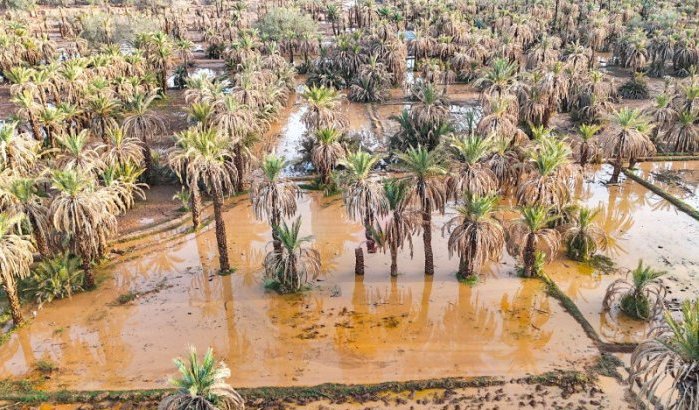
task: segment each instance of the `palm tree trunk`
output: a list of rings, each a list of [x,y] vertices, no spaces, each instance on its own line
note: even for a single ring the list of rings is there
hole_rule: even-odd
[[[242,150],[241,143],[237,143],[234,148],[234,163],[237,173],[237,177],[235,183],[235,192],[243,192],[243,183],[245,171],[245,165],[244,160],[242,156]]]
[[[42,137],[40,128],[33,113],[29,112],[28,113],[29,122],[35,139],[35,140],[40,141],[43,139]]]
[[[423,225],[424,232],[423,233],[423,238],[425,258],[425,275],[434,275],[434,259],[432,245],[431,217],[431,210],[429,206],[425,206],[422,213]]]
[[[363,276],[365,272],[364,267],[364,258],[363,249],[361,246],[357,248],[355,248],[355,275]]]
[[[615,160],[613,166],[614,164],[613,172],[609,182],[610,184],[614,184],[618,183],[618,181],[622,166],[622,159],[621,154],[618,154]]]
[[[271,220],[273,244],[274,251],[276,255],[281,256],[282,252],[282,247],[281,242],[279,238],[277,230],[280,224],[281,217],[277,202],[278,202],[276,192],[272,196],[272,211]]]
[[[528,278],[534,276],[534,271],[536,259],[535,249],[534,242],[534,234],[530,233],[527,238],[523,254],[523,276]]]
[[[144,177],[148,183],[152,182],[151,180],[154,166],[153,165],[153,160],[151,151],[148,145],[147,138],[144,136],[142,140],[142,149],[144,160],[145,170]]]
[[[193,229],[195,230],[199,229],[200,225],[201,201],[201,195],[198,187],[196,183],[191,186],[190,207],[192,214]]]
[[[5,291],[9,304],[10,311],[13,322],[15,326],[19,326],[23,321],[23,318],[19,298],[15,287],[9,286],[3,280],[3,288]]]
[[[224,273],[230,271],[230,267],[227,247],[226,242],[226,233],[222,210],[223,206],[223,197],[220,188],[214,190],[213,200],[216,236],[219,254],[220,270]]]
[[[395,278],[398,274],[397,263],[397,244],[391,242],[390,247],[391,260],[390,275]]]
[[[584,168],[587,163],[588,159],[588,153],[589,149],[586,143],[584,143],[580,151],[580,164],[581,168]]]
[[[467,272],[468,268],[466,260],[463,255],[460,255],[459,260],[459,265],[457,275],[460,278],[464,278],[468,276]]]

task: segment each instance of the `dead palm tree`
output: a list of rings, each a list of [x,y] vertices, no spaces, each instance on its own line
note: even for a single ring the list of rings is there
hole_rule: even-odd
[[[560,246],[560,235],[558,231],[548,227],[558,216],[552,215],[549,207],[536,205],[532,206],[523,206],[518,209],[521,216],[510,225],[507,232],[507,252],[522,263],[522,277],[532,277],[540,274],[544,258],[551,260]]]
[[[198,194],[200,184],[204,186],[212,195],[216,228],[216,234],[221,272],[226,273],[230,271],[230,266],[226,241],[226,235],[225,222],[223,218],[223,200],[224,194],[233,190],[237,176],[233,161],[233,156],[228,139],[212,129],[191,128],[176,135],[176,144],[170,151],[168,157],[170,163],[177,174],[190,190],[193,197]]]
[[[16,284],[17,280],[28,276],[30,272],[30,266],[33,261],[33,257],[34,247],[28,237],[14,233],[14,228],[19,222],[20,216],[11,217],[4,213],[0,213],[0,281],[3,289],[9,302],[10,313],[15,326],[19,326],[23,320]]]
[[[408,202],[419,207],[422,214],[422,223],[425,260],[425,275],[434,275],[434,259],[432,247],[432,212],[436,210],[443,213],[446,199],[445,185],[442,178],[447,172],[438,153],[430,151],[423,147],[419,146],[415,148],[410,148],[404,153],[398,154],[399,169],[407,174],[404,178],[409,187]]]
[[[450,257],[455,253],[459,255],[460,261],[457,276],[464,279],[472,277],[476,268],[480,267],[489,260],[496,261],[500,259],[505,242],[505,233],[501,224],[493,215],[499,197],[492,195],[483,196],[466,194],[464,198],[464,205],[456,207],[457,215],[445,224],[443,231],[449,234],[448,246]]]
[[[314,167],[320,174],[321,185],[329,185],[331,182],[331,174],[336,166],[344,157],[346,151],[340,141],[341,132],[333,128],[323,128],[315,131],[315,141],[311,153],[311,161]]]
[[[281,174],[286,165],[286,161],[282,158],[273,154],[268,154],[263,159],[259,167],[253,174],[250,197],[256,217],[260,220],[268,219],[272,229],[273,243],[276,252],[281,254],[281,243],[277,235],[277,230],[282,218],[290,218],[296,213],[297,207],[296,199],[301,196],[301,192],[297,185],[288,178],[284,178]]]
[[[614,158],[614,169],[609,183],[618,183],[618,179],[624,160],[631,160],[637,158],[654,155],[656,151],[655,147],[648,137],[648,124],[639,111],[625,107],[615,113],[613,119],[618,130],[616,134],[611,133],[603,138],[602,143],[604,154],[609,158]]]
[[[116,220],[115,215],[117,211],[112,192],[97,185],[93,178],[82,174],[75,170],[69,169],[62,171],[54,171],[52,178],[52,186],[56,193],[52,198],[49,208],[49,213],[53,227],[58,233],[68,236],[70,249],[73,253],[81,258],[85,279],[86,288],[91,289],[95,287],[95,281],[91,266],[93,260],[99,257],[106,237],[116,231]]]

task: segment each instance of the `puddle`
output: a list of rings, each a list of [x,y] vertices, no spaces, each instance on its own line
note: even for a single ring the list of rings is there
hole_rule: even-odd
[[[645,162],[637,165],[641,172],[641,177],[673,195],[681,199],[694,208],[699,210],[699,161],[669,161],[665,162]]]
[[[618,186],[606,186],[602,183],[609,179],[610,168],[605,166],[592,180],[574,192],[574,196],[581,198],[581,202],[593,207],[598,206],[603,209],[596,220],[612,238],[611,247],[608,254],[619,266],[627,270],[635,268],[640,259],[655,269],[667,271],[668,275],[662,282],[669,287],[668,300],[670,307],[675,307],[682,300],[695,297],[699,291],[696,280],[699,269],[699,222],[677,209],[670,203],[633,181],[628,179]],[[638,342],[644,338],[647,330],[646,323],[630,320],[617,312],[605,313],[601,308],[605,291],[611,282],[625,275],[604,275],[594,272],[591,268],[566,260],[560,260],[545,269],[559,286],[575,303],[604,340],[610,342]]]

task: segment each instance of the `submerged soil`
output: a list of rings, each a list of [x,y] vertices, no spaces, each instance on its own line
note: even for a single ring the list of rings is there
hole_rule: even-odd
[[[699,209],[699,161],[668,161],[666,162],[648,162],[639,164],[638,167],[641,171],[641,175],[643,178],[685,202],[695,209]]]

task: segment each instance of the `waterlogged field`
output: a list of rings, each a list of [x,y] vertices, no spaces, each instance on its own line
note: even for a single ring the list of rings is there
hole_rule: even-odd
[[[32,323],[18,330],[0,349],[0,377],[21,378],[31,376],[40,360],[56,363],[58,368],[44,384],[47,389],[137,389],[164,387],[172,370],[170,360],[191,344],[202,350],[211,345],[231,369],[235,386],[312,385],[326,382],[369,383],[460,376],[494,376],[517,377],[559,369],[573,369],[588,366],[599,353],[580,325],[546,290],[543,281],[517,277],[511,257],[485,267],[483,276],[475,285],[456,281],[457,259],[449,257],[440,228],[453,213],[452,209],[434,219],[435,277],[423,276],[421,240],[415,238],[412,260],[409,248],[400,252],[398,278],[388,277],[389,256],[379,253],[367,255],[365,277],[354,276],[354,250],[364,239],[363,227],[347,219],[339,197],[325,197],[319,193],[307,193],[298,205],[304,223],[303,234],[314,236],[313,245],[320,253],[324,269],[308,291],[298,295],[279,295],[264,288],[261,266],[271,234],[268,224],[256,221],[246,196],[231,199],[224,217],[232,225],[227,243],[236,271],[227,277],[217,275],[216,242],[212,224],[196,234],[173,231],[117,245],[112,262],[99,273],[103,280],[97,290],[54,303],[39,311]],[[602,207],[598,221],[613,238],[610,254],[623,270],[634,267],[640,257],[653,266],[672,271],[666,282],[670,288],[672,301],[695,295],[696,245],[682,246],[674,232],[680,228],[691,242],[699,237],[699,224],[631,180],[610,188],[599,181],[606,178],[606,168],[589,174],[573,190],[585,204]],[[546,267],[546,272],[577,305],[605,342],[631,342],[641,340],[646,328],[600,308],[606,285],[623,273],[607,275],[561,257]]]

